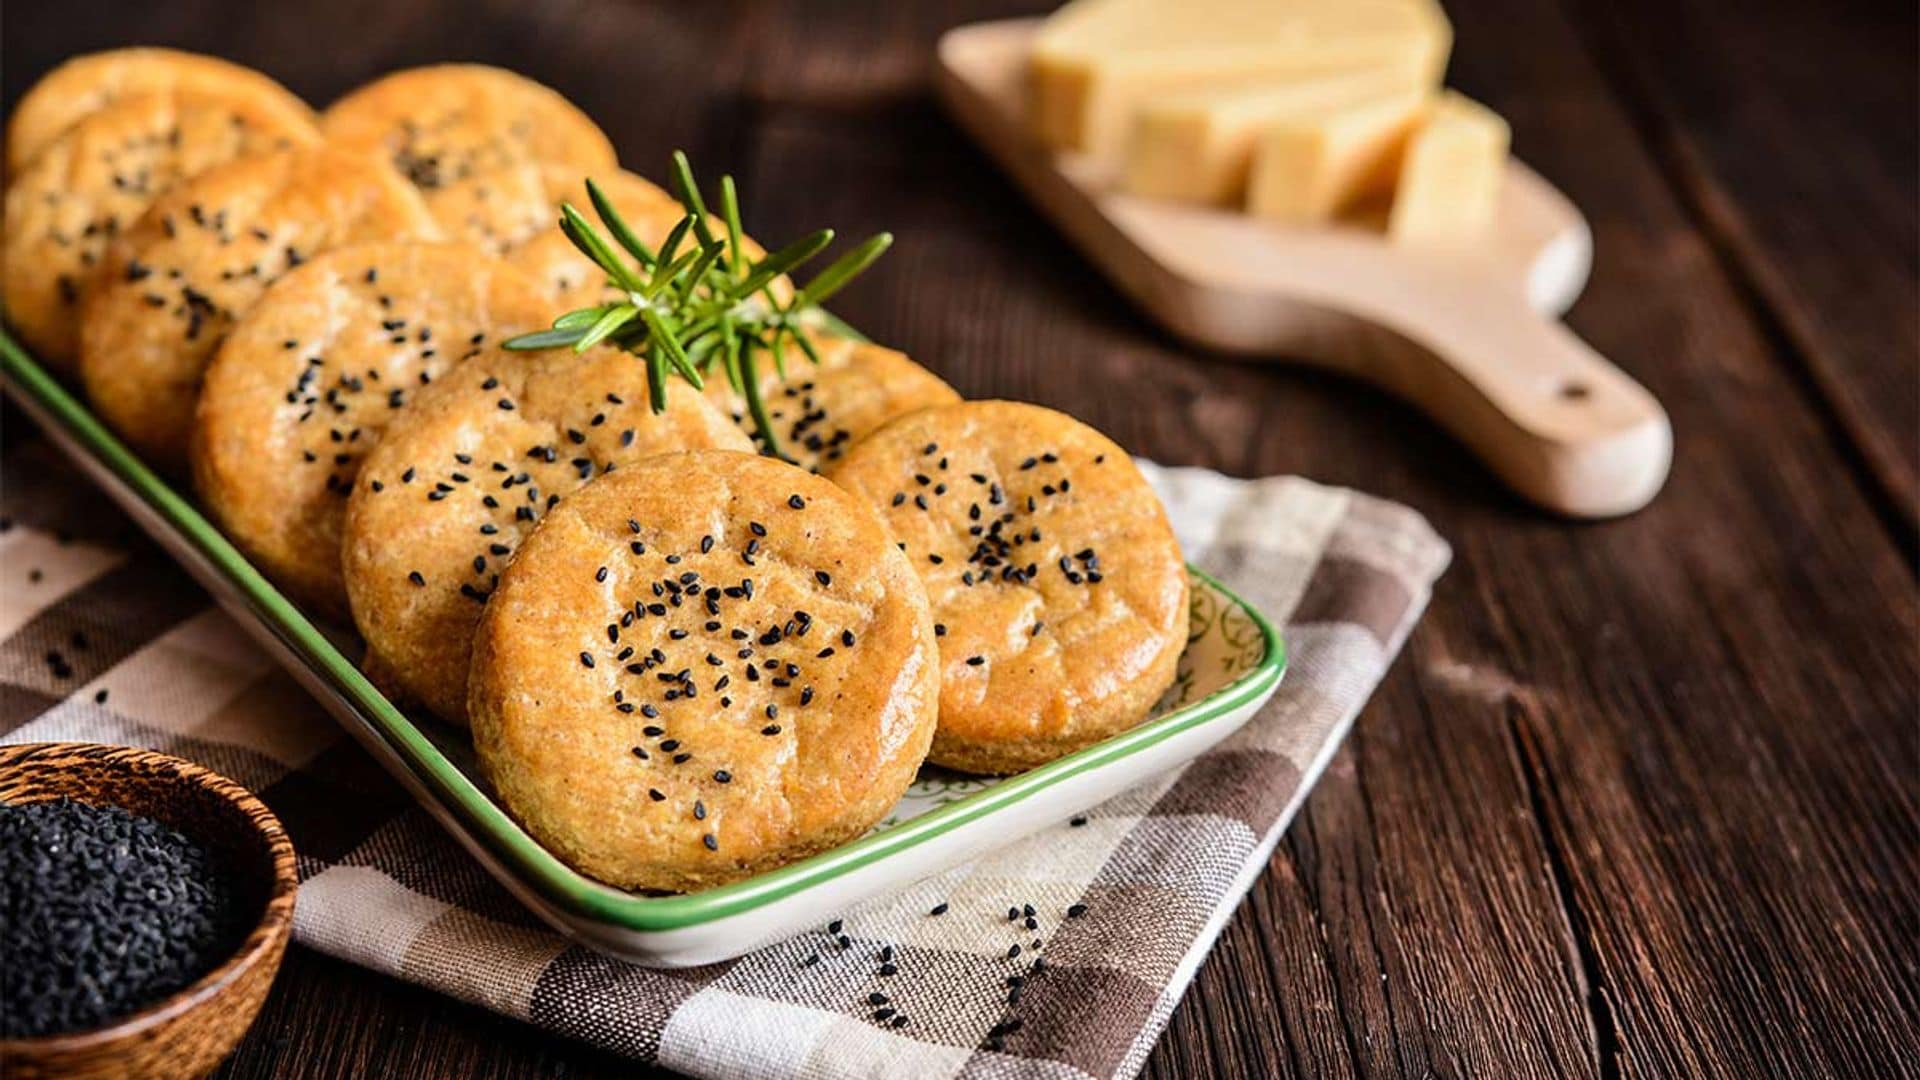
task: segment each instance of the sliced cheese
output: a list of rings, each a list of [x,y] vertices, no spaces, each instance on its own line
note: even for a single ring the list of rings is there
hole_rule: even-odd
[[[1433,0],[1076,0],[1051,16],[1037,34],[1030,61],[1033,128],[1048,145],[1117,160],[1139,104],[1175,91],[1258,85],[1341,72],[1390,70],[1409,82],[1436,82],[1451,47],[1451,28]]]
[[[1141,106],[1126,147],[1124,184],[1134,194],[1212,204],[1238,204],[1244,201],[1255,142],[1262,129],[1399,92],[1429,88],[1428,79],[1385,68],[1375,71],[1307,78],[1265,87],[1181,92]]]
[[[1486,228],[1494,217],[1509,151],[1510,130],[1506,121],[1490,109],[1450,90],[1441,96],[1409,140],[1401,165],[1388,221],[1388,235],[1398,243],[1435,243],[1469,237]]]
[[[1253,155],[1246,207],[1253,216],[1282,222],[1306,223],[1323,221],[1391,189],[1409,136],[1433,98],[1424,87],[1385,93],[1357,103],[1317,109],[1270,124],[1259,133]]]

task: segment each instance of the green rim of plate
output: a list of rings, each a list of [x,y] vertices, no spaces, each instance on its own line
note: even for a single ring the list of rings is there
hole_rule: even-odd
[[[1200,570],[1189,569],[1232,602],[1260,629],[1265,655],[1234,682],[1207,697],[1088,748],[907,821],[797,863],[732,884],[683,896],[640,896],[596,882],[571,869],[531,838],[383,694],[184,497],[136,456],[4,330],[0,328],[0,367],[8,390],[28,398],[140,498],[218,571],[275,634],[343,699],[438,798],[463,819],[467,832],[545,900],[563,912],[647,933],[684,929],[752,910],[823,883],[941,835],[1073,777],[1131,755],[1256,700],[1279,681],[1287,665],[1279,632],[1262,613]],[[836,328],[852,330],[829,316]]]

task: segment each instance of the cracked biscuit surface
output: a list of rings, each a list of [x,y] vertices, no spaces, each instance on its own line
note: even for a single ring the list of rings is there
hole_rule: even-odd
[[[84,117],[133,95],[201,92],[242,96],[252,99],[258,108],[275,114],[285,124],[312,123],[314,114],[307,104],[271,78],[255,70],[214,57],[158,47],[134,47],[82,55],[60,65],[37,82],[18,102],[8,125],[6,161],[9,174],[17,175],[43,148]]]
[[[483,609],[520,542],[551,509],[588,481],[651,455],[692,448],[751,449],[747,439],[693,387],[672,381],[663,413],[652,410],[643,358],[606,347],[515,352],[491,345],[422,392],[389,424],[378,446],[364,460],[347,508],[341,564],[354,621],[366,641],[371,662],[399,683],[398,689],[453,724],[466,723],[466,687],[472,636]]]
[[[323,144],[241,158],[208,170],[166,192],[111,248],[83,308],[80,344],[80,377],[97,412],[152,463],[176,472],[185,466],[196,399],[207,363],[229,329],[281,275],[330,248],[360,242],[438,239],[438,231],[415,192],[380,162]]]
[[[929,761],[974,773],[1022,772],[1141,723],[1171,681],[1186,639],[1189,579],[1162,505],[1126,453],[1103,434],[1063,414],[1033,404],[980,400],[901,416],[858,443],[826,475],[877,508],[926,586],[938,630],[943,674],[939,723]]]
[[[78,344],[78,317],[83,294],[111,242],[169,188],[207,169],[243,156],[318,142],[320,136],[308,117],[267,106],[253,95],[238,92],[182,89],[172,93],[150,92],[121,98],[80,120],[41,149],[9,185],[5,199],[4,295],[9,320],[40,359],[69,372]]]
[[[918,409],[956,403],[962,399],[943,380],[894,349],[820,333],[810,338],[821,361],[817,365],[797,348],[789,346],[784,377],[770,360],[762,358],[756,366],[762,397],[782,455],[815,473],[843,457],[849,447],[890,419]],[[718,372],[707,382],[707,394],[747,433],[758,431],[745,400]]]
[[[209,367],[199,398],[191,450],[196,487],[218,525],[274,581],[299,601],[338,618],[348,611],[339,557],[346,502],[361,463],[399,411],[457,363],[480,354],[488,345],[546,326],[553,306],[532,280],[469,246],[450,244],[368,244],[339,248],[317,257],[277,281],[229,333]]]
[[[871,510],[836,486],[791,465],[745,453],[697,451],[654,457],[594,481],[555,509],[526,542],[487,609],[474,655],[471,711],[478,760],[510,811],[548,848],[587,875],[623,888],[689,892],[749,876],[857,837],[885,815],[906,789],[929,746],[938,694],[937,652],[922,586]]]
[[[582,177],[615,172],[616,154],[605,134],[580,110],[552,89],[505,69],[476,64],[440,64],[399,71],[366,84],[331,104],[321,116],[321,130],[335,145],[380,156],[417,188],[449,237],[499,252],[520,238],[553,224],[552,201],[542,197],[551,180],[538,167],[552,164],[576,186]]]

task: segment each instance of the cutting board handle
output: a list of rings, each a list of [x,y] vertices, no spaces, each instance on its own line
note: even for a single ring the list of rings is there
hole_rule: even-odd
[[[1665,411],[1651,393],[1557,321],[1539,316],[1518,296],[1502,294],[1469,277],[1449,280],[1444,275],[1418,275],[1403,288],[1384,290],[1380,304],[1349,313],[1373,327],[1370,344],[1341,359],[1324,355],[1319,359],[1380,384],[1420,406],[1475,451],[1511,488],[1545,507],[1573,517],[1596,518],[1629,514],[1649,502],[1665,482],[1672,456],[1672,430]]]

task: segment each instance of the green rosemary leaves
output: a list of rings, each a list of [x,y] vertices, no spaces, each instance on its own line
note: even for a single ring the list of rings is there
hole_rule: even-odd
[[[585,186],[605,236],[573,205],[563,204],[559,226],[570,242],[606,273],[609,287],[624,294],[621,298],[561,315],[548,330],[512,338],[504,347],[520,350],[570,347],[579,352],[604,343],[639,355],[646,364],[653,411],[663,411],[669,371],[700,390],[717,366],[747,405],[763,453],[783,457],[761,393],[758,372],[763,352],[783,376],[788,343],[816,362],[819,358],[807,333],[825,320],[819,306],[862,272],[891,245],[891,234],[876,234],[826,266],[803,285],[790,289],[781,281],[821,254],[834,240],[833,230],[821,229],[755,260],[744,246],[736,189],[730,177],[721,178],[718,221],[725,234],[720,236],[685,155],[677,150],[672,157],[671,191],[687,212],[654,250],[635,233],[591,178]]]

